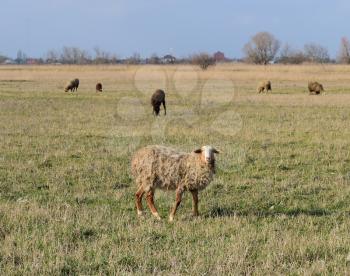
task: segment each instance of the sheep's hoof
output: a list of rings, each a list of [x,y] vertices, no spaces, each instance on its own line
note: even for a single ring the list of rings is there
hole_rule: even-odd
[[[139,211],[138,209],[137,213],[137,217],[142,220],[143,219],[145,218],[143,211]]]
[[[143,216],[143,211],[139,210],[137,210],[137,215],[140,216],[138,217]]]
[[[159,220],[160,222],[161,218],[158,213],[153,213],[154,217],[158,220]]]

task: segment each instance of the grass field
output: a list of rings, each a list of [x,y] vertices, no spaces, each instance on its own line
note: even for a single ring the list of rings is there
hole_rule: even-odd
[[[349,274],[350,229],[350,67],[337,65],[269,66],[254,66],[235,64],[214,66],[204,73],[190,66],[22,66],[0,66],[0,274],[5,275],[104,275],[147,274],[234,275],[241,274],[264,275],[342,275]],[[131,155],[136,149],[149,144],[163,144],[187,151],[209,143],[222,151],[217,157],[217,174],[210,186],[200,194],[200,218],[191,218],[191,195],[186,194],[173,224],[166,219],[174,200],[174,193],[157,191],[156,202],[163,221],[155,221],[147,209],[145,220],[137,218],[134,203],[135,188],[129,172]],[[149,101],[150,95],[157,88],[164,88],[167,94],[168,115],[154,119]],[[319,96],[309,96],[306,90],[308,79],[322,82],[327,93]],[[263,79],[271,79],[272,94],[256,94],[256,83]],[[81,84],[77,93],[63,93],[65,81],[78,77]],[[94,84],[100,80],[104,86],[104,93],[95,93]]]

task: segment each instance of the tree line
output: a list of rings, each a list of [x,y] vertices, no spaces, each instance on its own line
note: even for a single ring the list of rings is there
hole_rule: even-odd
[[[258,64],[278,63],[289,64],[298,64],[306,62],[317,63],[325,63],[336,62],[331,59],[327,49],[321,45],[314,43],[309,43],[304,45],[303,49],[295,49],[287,43],[281,49],[281,44],[279,40],[274,37],[271,33],[265,32],[260,32],[253,36],[249,42],[244,46],[243,51],[245,55],[245,60],[248,62]],[[345,52],[341,51],[338,59],[342,62]],[[348,43],[346,39],[341,44],[345,41]]]
[[[335,63],[350,64],[350,43],[347,37],[341,38],[340,47],[336,59],[332,59],[330,56],[327,48],[317,43],[306,43],[302,49],[293,48],[289,43],[285,43],[282,48],[280,41],[274,37],[271,33],[265,32],[259,32],[253,36],[249,42],[244,46],[243,51],[245,55],[244,61],[257,64],[279,63],[286,64],[299,64],[307,62],[314,63]]]
[[[127,64],[160,64],[189,63],[199,65],[203,70],[216,63],[235,60],[242,62],[267,65],[271,63],[294,64],[299,64],[307,62],[314,63],[336,63],[350,64],[350,43],[348,38],[344,37],[341,39],[338,54],[336,59],[331,59],[327,48],[317,43],[308,43],[301,49],[294,48],[288,42],[281,46],[281,42],[272,34],[268,32],[259,32],[250,38],[250,40],[244,45],[243,50],[244,56],[240,59],[229,59],[224,57],[223,53],[211,55],[207,53],[200,53],[191,55],[185,58],[177,58],[169,54],[161,57],[156,54],[152,54],[149,58],[141,58],[141,54],[135,53],[129,57],[122,59],[118,58],[116,54],[113,54],[95,47],[92,55],[86,50],[76,47],[64,47],[60,50],[49,50],[44,57],[37,59],[28,58],[24,51],[18,50],[16,59],[12,62],[19,64],[27,64],[32,62],[36,64],[114,64],[122,63]],[[4,63],[9,59],[5,56],[0,55],[0,63]]]

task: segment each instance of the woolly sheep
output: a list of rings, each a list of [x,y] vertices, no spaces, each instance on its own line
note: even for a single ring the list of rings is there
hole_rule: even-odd
[[[79,79],[75,79],[70,81],[66,84],[64,91],[67,92],[70,90],[72,92],[73,92],[78,89],[79,85]]]
[[[102,92],[103,91],[102,88],[102,84],[101,83],[97,83],[96,86],[96,92]]]
[[[74,80],[72,80],[68,82],[67,83],[65,87],[64,91],[67,92],[70,90],[71,91],[73,91],[75,85]]]
[[[151,98],[151,103],[153,107],[153,115],[154,113],[157,117],[159,115],[160,109],[161,104],[163,104],[164,110],[164,115],[166,115],[165,95],[164,91],[160,89],[157,89],[153,94]]]
[[[323,91],[324,91],[322,84],[321,84],[317,82],[309,82],[308,85],[309,94],[311,94],[316,93],[314,94],[319,94]]]
[[[212,180],[215,173],[215,154],[219,153],[216,149],[211,146],[204,146],[189,153],[179,152],[171,148],[157,145],[145,147],[136,152],[132,159],[131,166],[131,171],[138,189],[136,193],[136,201],[137,215],[142,216],[142,197],[146,192],[146,197],[147,203],[152,213],[157,219],[161,219],[154,204],[153,198],[156,189],[171,190],[176,190],[176,199],[175,204],[170,212],[169,221],[173,221],[177,209],[181,201],[183,192],[187,190],[191,192],[193,199],[193,215],[198,217],[198,191],[203,190]]]
[[[77,90],[79,86],[79,79],[76,78],[74,81],[75,85],[75,90]]]
[[[259,83],[257,88],[257,92],[260,93],[265,91],[267,94],[268,90],[272,91],[271,84],[271,82],[269,81],[263,81]]]

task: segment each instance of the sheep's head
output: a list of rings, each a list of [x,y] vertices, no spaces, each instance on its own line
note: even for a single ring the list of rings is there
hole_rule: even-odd
[[[160,105],[154,105],[153,107],[155,115],[158,116],[160,111]]]
[[[209,165],[210,167],[214,167],[215,165],[215,154],[217,154],[220,152],[213,147],[208,145],[207,146],[203,146],[199,149],[194,150],[194,153],[199,154],[201,154],[201,160],[205,163]]]

